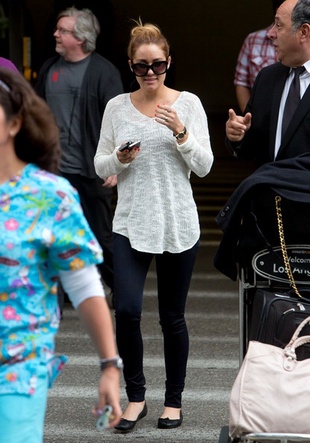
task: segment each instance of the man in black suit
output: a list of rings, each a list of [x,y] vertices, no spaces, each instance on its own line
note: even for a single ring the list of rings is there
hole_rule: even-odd
[[[270,36],[276,49],[279,62],[262,69],[257,77],[248,103],[243,116],[236,115],[233,109],[229,109],[229,118],[226,124],[226,139],[227,145],[234,155],[240,158],[254,159],[261,164],[277,160],[292,158],[310,151],[310,90],[309,86],[310,82],[310,0],[285,0],[277,10],[274,25],[270,32]],[[289,88],[294,75],[292,67],[305,66],[305,71],[300,76],[300,93],[301,99],[286,131],[281,137],[283,111]]]
[[[310,205],[310,86],[310,0],[285,0],[276,12],[274,25],[270,32],[277,54],[279,62],[262,69],[256,78],[247,107],[243,116],[237,116],[233,109],[229,109],[229,118],[226,124],[226,144],[236,157],[256,160],[261,166],[239,185],[218,215],[216,220],[223,232],[223,237],[214,258],[215,267],[233,280],[238,277],[236,263],[240,263],[241,254],[246,255],[246,261],[253,251],[262,246],[258,240],[263,240],[261,229],[257,230],[256,220],[253,216],[251,202],[262,196],[264,191],[272,190],[286,199],[306,205]],[[282,120],[287,97],[294,75],[293,68],[304,66],[305,70],[299,77],[300,92],[297,107],[285,131],[282,136]],[[275,220],[275,207],[272,212],[266,210],[266,221],[272,226]],[[294,224],[296,238],[301,235]],[[305,226],[309,226],[309,219],[305,217]],[[249,213],[252,224],[244,223],[249,221]],[[308,244],[308,237],[303,240]]]

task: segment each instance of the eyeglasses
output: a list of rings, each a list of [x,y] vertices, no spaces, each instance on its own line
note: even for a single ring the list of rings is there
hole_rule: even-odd
[[[11,91],[10,87],[4,82],[5,81],[0,80],[0,87],[6,91],[8,93],[12,92]]]
[[[131,65],[131,67],[135,75],[139,77],[146,76],[148,73],[149,69],[151,69],[155,75],[161,75],[166,73],[168,68],[168,62],[166,61],[157,61],[155,62],[154,62],[150,65],[143,63],[136,63]]]
[[[58,31],[60,33],[58,34],[64,35],[73,34],[73,31],[62,28],[55,27],[57,28],[54,29],[54,33]]]

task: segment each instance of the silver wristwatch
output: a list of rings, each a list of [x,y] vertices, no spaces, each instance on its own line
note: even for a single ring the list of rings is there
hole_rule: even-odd
[[[100,362],[100,367],[101,371],[103,371],[107,368],[112,367],[114,367],[120,370],[123,369],[123,362],[121,358],[122,357],[116,356],[115,357],[107,359],[101,359]]]

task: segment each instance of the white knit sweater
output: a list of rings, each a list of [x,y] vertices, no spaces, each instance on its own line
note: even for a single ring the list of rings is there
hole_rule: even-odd
[[[118,195],[116,209],[113,222],[113,231],[129,238],[132,247],[139,251],[158,254],[163,252],[178,253],[191,248],[200,238],[200,229],[197,208],[193,196],[190,180],[191,170],[199,177],[207,176],[213,163],[213,154],[211,149],[207,118],[200,100],[195,94],[183,91],[172,106],[177,112],[181,121],[185,124],[189,134],[187,141],[181,145],[177,144],[176,139],[168,128],[139,112],[132,104],[129,93],[119,95],[108,102],[103,117],[100,137],[94,161],[97,174],[102,178],[117,174],[118,178],[117,191]],[[116,147],[128,140],[132,141],[141,140],[140,153],[132,163],[124,165],[116,157]]]

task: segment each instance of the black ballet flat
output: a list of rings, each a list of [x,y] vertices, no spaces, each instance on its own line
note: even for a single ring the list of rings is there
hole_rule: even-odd
[[[138,416],[136,420],[129,420],[122,418],[121,419],[119,423],[113,428],[116,430],[124,433],[129,432],[133,430],[137,422],[143,418],[147,415],[147,406],[145,402],[143,409]]]
[[[161,429],[173,429],[181,426],[183,419],[182,410],[180,413],[180,418],[178,419],[160,418],[158,420],[158,428]]]

